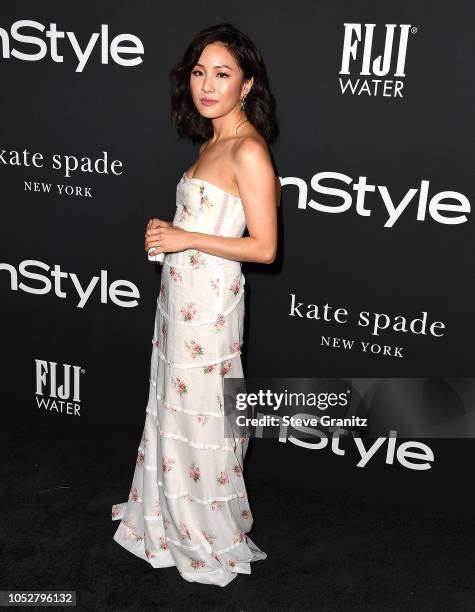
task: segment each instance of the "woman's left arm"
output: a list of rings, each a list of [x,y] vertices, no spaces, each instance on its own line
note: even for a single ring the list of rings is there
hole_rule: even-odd
[[[237,149],[234,156],[235,176],[244,210],[249,237],[235,238],[230,238],[195,232],[191,232],[191,237],[192,248],[220,257],[241,261],[246,261],[271,264],[275,259],[277,244],[277,221],[276,206],[281,195],[277,191],[276,179],[267,147],[254,138],[245,138]]]
[[[277,217],[276,208],[280,199],[280,181],[275,176],[267,146],[252,137],[243,140],[237,148],[234,155],[235,176],[244,210],[249,237],[225,237],[197,232],[189,232],[177,227],[163,228],[153,237],[162,245],[155,253],[184,250],[191,248],[216,256],[238,261],[245,261],[271,264],[275,260],[277,245]]]

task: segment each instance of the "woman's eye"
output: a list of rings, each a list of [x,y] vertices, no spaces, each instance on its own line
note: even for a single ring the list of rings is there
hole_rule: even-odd
[[[190,73],[195,76],[198,75],[202,74],[201,70],[194,70]],[[230,76],[226,73],[224,72],[220,72],[216,74],[219,75],[217,76],[221,75],[227,78]]]

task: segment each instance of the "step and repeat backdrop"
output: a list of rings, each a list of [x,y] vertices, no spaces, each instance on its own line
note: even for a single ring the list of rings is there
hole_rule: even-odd
[[[454,481],[463,434],[464,462],[475,459],[472,441],[470,392],[461,400],[454,380],[474,376],[472,349],[474,336],[473,223],[473,25],[475,9],[471,2],[289,2],[257,3],[244,0],[233,8],[223,3],[157,3],[141,0],[132,4],[103,1],[99,3],[4,3],[0,12],[1,77],[0,186],[2,225],[0,280],[2,311],[3,420],[72,430],[80,425],[130,428],[140,433],[147,401],[154,318],[162,268],[148,261],[143,244],[148,218],[174,218],[176,184],[197,157],[198,147],[178,137],[170,123],[169,73],[194,35],[204,27],[227,20],[250,36],[262,53],[276,101],[281,134],[271,149],[282,186],[278,257],[272,265],[242,264],[246,280],[246,325],[243,360],[247,377],[336,378],[349,381],[365,378],[364,390],[390,379],[417,380],[436,397],[459,398],[441,408],[439,423],[453,404],[458,425],[457,440],[420,440],[418,449],[426,461],[411,464],[389,432],[398,428],[388,420],[387,442],[370,459],[402,474],[417,472],[419,483],[439,469],[439,483]],[[269,451],[275,454],[299,443],[291,429]],[[371,462],[347,462],[349,473]],[[300,447],[312,462],[311,441]]]

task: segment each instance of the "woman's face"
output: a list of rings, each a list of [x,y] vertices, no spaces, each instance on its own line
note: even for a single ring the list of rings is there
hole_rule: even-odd
[[[252,78],[248,83],[243,83],[243,73],[233,56],[222,43],[215,42],[208,45],[204,48],[197,63],[192,69],[190,76],[190,88],[193,101],[199,113],[204,116],[211,119],[225,115],[235,108],[239,104],[241,95],[246,95],[252,84]],[[206,105],[206,99],[214,102]]]

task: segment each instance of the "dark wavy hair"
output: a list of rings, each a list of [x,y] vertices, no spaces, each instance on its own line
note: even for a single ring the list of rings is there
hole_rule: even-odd
[[[211,120],[199,114],[192,100],[189,82],[191,71],[198,61],[203,50],[209,43],[218,42],[224,45],[233,56],[243,72],[244,81],[254,77],[253,85],[246,97],[245,113],[247,118],[269,144],[278,136],[278,126],[275,113],[276,103],[269,85],[266,68],[261,55],[252,41],[232,24],[225,22],[202,29],[194,38],[187,48],[181,61],[170,71],[171,85],[171,121],[180,136],[190,138],[193,143],[206,141],[213,136],[213,130]]]

